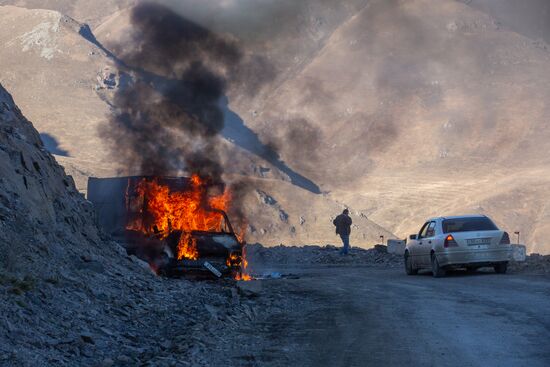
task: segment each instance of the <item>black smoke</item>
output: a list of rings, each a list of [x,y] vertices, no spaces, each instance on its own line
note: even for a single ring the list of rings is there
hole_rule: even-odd
[[[224,115],[220,102],[225,95],[232,76],[244,74],[238,70],[247,62],[236,40],[218,35],[180,16],[169,9],[159,4],[145,3],[134,7],[131,16],[133,31],[132,42],[117,48],[115,52],[123,67],[132,77],[133,82],[118,91],[114,98],[115,113],[102,132],[103,136],[112,143],[113,155],[122,166],[129,171],[143,175],[169,175],[196,174],[215,183],[221,182],[222,168],[220,164],[220,133],[224,126]]]
[[[129,43],[114,48],[113,52],[120,68],[131,75],[132,82],[118,90],[114,98],[114,113],[108,124],[101,132],[103,137],[112,143],[113,155],[126,171],[141,175],[170,176],[197,174],[213,184],[222,183],[223,167],[221,163],[224,150],[223,138],[267,161],[286,174],[294,184],[316,193],[320,192],[318,186],[289,167],[280,158],[278,152],[262,142],[228,106],[227,95],[230,88],[243,96],[252,96],[275,78],[275,69],[264,57],[244,52],[237,39],[229,35],[220,35],[181,16],[169,8],[159,4],[143,3],[133,8],[131,15],[132,34]]]

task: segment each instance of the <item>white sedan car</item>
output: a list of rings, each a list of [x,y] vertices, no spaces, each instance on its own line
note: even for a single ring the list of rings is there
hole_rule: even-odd
[[[441,277],[445,275],[447,268],[465,268],[471,270],[489,266],[494,267],[495,273],[505,273],[511,256],[512,250],[508,233],[499,229],[488,216],[474,215],[476,216],[464,216],[442,217],[430,219],[422,226],[418,234],[411,235],[407,244],[404,257],[406,273],[413,276],[421,269],[430,269],[435,277]]]

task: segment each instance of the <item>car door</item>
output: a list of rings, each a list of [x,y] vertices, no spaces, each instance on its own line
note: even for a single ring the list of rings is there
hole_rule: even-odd
[[[414,243],[410,248],[412,261],[413,261],[413,266],[417,267],[421,267],[423,266],[421,256],[422,256],[423,244],[423,235],[425,236],[426,233],[430,222],[426,222],[421,228]]]
[[[418,243],[419,243],[418,256],[420,262],[422,266],[427,267],[431,266],[431,250],[433,246],[435,239],[436,231],[435,229],[436,225],[436,221],[431,221],[426,227],[424,233],[422,233]]]

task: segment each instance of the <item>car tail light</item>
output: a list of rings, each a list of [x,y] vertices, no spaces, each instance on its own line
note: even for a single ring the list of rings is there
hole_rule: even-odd
[[[458,243],[457,243],[452,235],[448,235],[445,240],[444,245],[445,248],[452,247],[457,247],[458,245]]]
[[[503,245],[509,245],[510,243],[510,241],[509,234],[506,232],[505,231],[500,241],[500,244]]]

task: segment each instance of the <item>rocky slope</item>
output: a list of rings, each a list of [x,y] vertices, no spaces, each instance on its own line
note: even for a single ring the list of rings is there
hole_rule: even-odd
[[[103,94],[116,87],[117,81],[117,71],[113,69],[113,64],[104,51],[93,42],[93,37],[86,26],[63,14],[55,11],[39,9],[30,10],[11,6],[0,6],[0,23],[11,32],[3,32],[0,36],[0,62],[3,66],[0,79],[4,86],[10,90],[24,108],[29,118],[36,123],[38,129],[45,139],[49,150],[69,161],[93,162],[100,167],[108,162],[105,150],[96,139],[88,139],[83,137],[97,135],[97,129],[109,111],[109,106],[103,99]],[[82,147],[75,153],[76,145]]]
[[[58,272],[66,269],[50,266],[49,255],[55,254],[68,264],[76,257],[93,254],[85,251],[99,251],[100,239],[93,220],[93,208],[76,189],[71,177],[66,176],[63,169],[45,148],[37,132],[23,116],[7,92],[1,87],[0,92],[0,104],[1,130],[0,153],[3,157],[0,161],[0,215],[2,228],[0,232],[2,259],[2,268],[16,274],[25,273],[45,277],[59,276]],[[82,253],[74,252],[78,248]],[[73,245],[82,244],[80,248]]]

